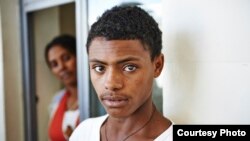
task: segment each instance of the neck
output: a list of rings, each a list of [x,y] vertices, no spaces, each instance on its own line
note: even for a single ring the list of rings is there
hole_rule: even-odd
[[[109,117],[106,123],[105,127],[108,133],[109,138],[118,139],[124,139],[124,137],[128,137],[130,134],[134,134],[132,133],[130,132],[136,132],[135,135],[136,134],[144,130],[146,130],[146,126],[151,122],[153,117],[156,112],[154,112],[155,108],[155,107],[152,102],[151,98],[147,101],[132,114],[130,116],[122,118]]]
[[[71,86],[66,86],[66,90],[70,93],[70,97],[76,97],[77,99],[77,92],[78,90],[76,85],[69,85]]]
[[[76,86],[72,86],[70,87],[66,87],[66,89],[70,94],[67,100],[67,109],[70,110],[76,110],[78,107],[78,102],[77,87]]]

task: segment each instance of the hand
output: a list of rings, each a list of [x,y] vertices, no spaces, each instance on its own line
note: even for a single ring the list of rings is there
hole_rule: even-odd
[[[73,128],[72,127],[68,125],[66,131],[65,130],[64,135],[66,136],[67,140],[71,135],[73,131]]]

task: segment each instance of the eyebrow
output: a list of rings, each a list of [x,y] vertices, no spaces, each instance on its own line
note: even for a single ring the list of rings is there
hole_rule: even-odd
[[[140,59],[136,57],[126,57],[126,58],[118,60],[118,61],[115,63],[120,64],[131,61],[139,61]],[[89,62],[91,63],[95,63],[108,64],[106,62],[95,58],[91,59],[89,59]]]

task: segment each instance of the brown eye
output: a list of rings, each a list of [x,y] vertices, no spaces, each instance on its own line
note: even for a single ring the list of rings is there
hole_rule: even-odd
[[[105,68],[102,66],[96,66],[93,68],[96,72],[100,73],[104,72]]]
[[[124,67],[124,71],[131,72],[136,70],[138,68],[136,66],[132,65],[127,65]]]
[[[62,61],[67,61],[71,59],[71,56],[69,55],[63,55],[62,59],[64,60]]]
[[[58,65],[57,62],[53,61],[51,62],[50,63],[50,67],[53,68],[57,66]]]

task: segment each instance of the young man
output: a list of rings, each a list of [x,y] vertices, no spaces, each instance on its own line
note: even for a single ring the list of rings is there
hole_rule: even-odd
[[[164,57],[161,51],[162,45],[161,32],[155,20],[146,12],[140,8],[136,7],[115,7],[110,10],[106,11],[92,26],[88,36],[87,45],[87,49],[89,57],[89,61],[91,80],[96,91],[99,99],[108,114],[101,117],[87,119],[81,123],[71,136],[70,141],[144,141],[172,141],[172,122],[161,114],[155,107],[152,100],[152,94],[153,80],[161,74],[164,62]]]

